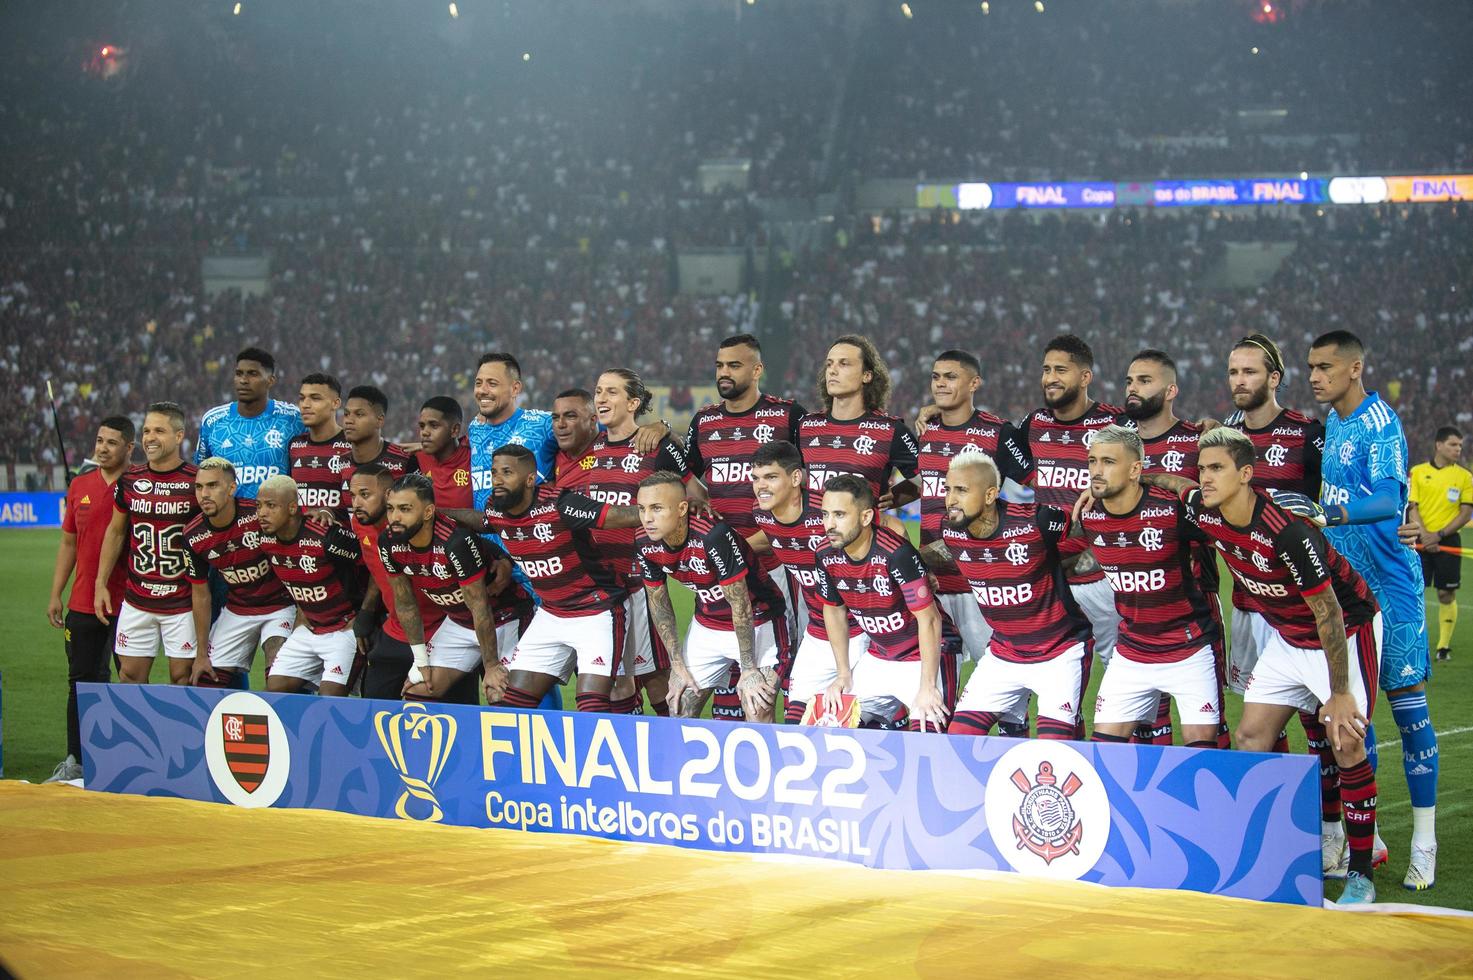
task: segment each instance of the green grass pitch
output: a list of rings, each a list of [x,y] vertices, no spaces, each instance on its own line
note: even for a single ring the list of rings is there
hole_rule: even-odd
[[[1451,663],[1435,665],[1429,696],[1434,725],[1440,734],[1441,771],[1438,825],[1440,842],[1437,886],[1427,893],[1411,893],[1400,888],[1410,834],[1410,805],[1399,761],[1399,739],[1383,694],[1375,713],[1381,760],[1379,784],[1381,830],[1391,849],[1391,862],[1376,875],[1381,900],[1473,909],[1473,743],[1473,586],[1460,597],[1460,623]],[[46,622],[45,607],[59,531],[51,530],[0,530],[0,663],[5,777],[41,781],[65,753],[64,717],[66,666],[61,634]],[[1229,694],[1228,712],[1234,722],[1241,709],[1241,700]],[[1429,591],[1429,629],[1436,631],[1435,602]],[[154,681],[167,682],[167,671],[161,659],[155,668]],[[1297,750],[1303,750],[1303,736],[1294,723],[1290,731]],[[677,594],[682,619],[689,615],[689,598]],[[259,660],[251,687],[263,688]],[[565,705],[573,705],[572,690],[564,690]],[[1339,892],[1336,884],[1327,886],[1332,897]],[[1096,671],[1093,683],[1097,685],[1102,671]]]

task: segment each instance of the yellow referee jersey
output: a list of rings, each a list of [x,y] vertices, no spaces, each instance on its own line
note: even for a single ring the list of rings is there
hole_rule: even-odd
[[[1432,531],[1440,530],[1452,521],[1463,504],[1473,505],[1473,473],[1460,465],[1454,464],[1439,468],[1427,461],[1416,465],[1411,469],[1409,495],[1410,501],[1418,506],[1423,526]]]

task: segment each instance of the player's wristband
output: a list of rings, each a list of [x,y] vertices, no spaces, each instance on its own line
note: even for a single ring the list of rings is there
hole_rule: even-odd
[[[411,685],[417,685],[424,682],[424,678],[419,666],[415,665],[409,670],[407,676],[407,682]]]
[[[410,644],[411,651],[413,656],[414,668],[421,668],[429,666],[427,647],[423,642],[416,644]]]

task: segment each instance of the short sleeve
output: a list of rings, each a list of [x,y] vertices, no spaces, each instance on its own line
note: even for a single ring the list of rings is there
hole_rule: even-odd
[[[799,422],[802,417],[806,414],[806,410],[800,405],[795,402],[790,407],[789,412],[787,440],[796,446],[798,444]]]
[[[484,576],[487,564],[476,538],[468,533],[456,533],[447,543],[447,554],[454,569],[458,581],[463,584],[475,582]]]
[[[1025,483],[1032,469],[1032,461],[1027,448],[1026,440],[1011,422],[1004,422],[1000,429],[995,462],[998,466],[1002,480],[1011,479],[1021,485]]]
[[[902,421],[897,419],[894,424],[894,432],[891,442],[889,464],[907,479],[916,477],[920,448],[913,431]]]
[[[817,594],[822,603],[833,606],[843,606],[844,602],[837,589],[835,581],[824,569],[824,563],[821,556],[814,566],[817,572]]]
[[[667,435],[659,444],[655,466],[656,471],[665,471],[677,473],[688,482],[692,474],[685,452]]]
[[[1061,541],[1067,538],[1071,524],[1070,516],[1061,510],[1046,506],[1038,506],[1035,516],[1035,521],[1046,547],[1058,549]]]
[[[608,510],[608,505],[595,501],[588,497],[575,491],[568,490],[561,493],[556,502],[557,509],[564,523],[573,530],[580,530],[602,527]]]
[[[1466,505],[1473,504],[1473,474],[1464,469],[1460,476],[1460,488],[1459,501],[1461,505]]]
[[[722,522],[717,522],[702,538],[702,543],[711,567],[714,571],[720,584],[724,586],[743,579],[747,573],[748,565],[741,548],[740,540],[730,526]]]
[[[70,489],[66,496],[66,505],[61,527],[65,533],[78,534],[78,529],[76,521],[77,501],[77,493]]]
[[[120,477],[115,485],[113,493],[113,501],[115,509],[120,512],[127,514],[128,510],[127,498],[125,486],[126,482],[126,477]]]
[[[340,525],[331,525],[324,536],[325,550],[329,557],[342,561],[357,561],[362,554],[356,537],[347,529]]]
[[[1399,420],[1384,427],[1370,447],[1368,462],[1371,486],[1381,481],[1394,481],[1404,486],[1408,481],[1406,461],[1406,445]]]
[[[1323,424],[1316,419],[1305,426],[1305,443],[1303,453],[1304,485],[1303,492],[1314,500],[1320,500],[1322,477],[1322,464],[1325,441],[1325,432]]]
[[[685,441],[685,450],[689,472],[698,475],[704,475],[704,463],[700,452],[698,423],[701,417],[699,413],[690,420]]]
[[[1031,454],[1030,439],[1030,427],[1032,419],[1031,414],[1023,420],[1021,424],[1012,427],[1012,437],[1020,455],[1018,462],[1022,468],[1020,478],[1015,478],[1018,483],[1025,485],[1035,476],[1036,464]]]
[[[380,563],[387,575],[396,575],[401,574],[400,570],[396,562],[392,558],[389,546],[380,539],[376,547]]]
[[[908,542],[903,542],[889,556],[887,563],[890,577],[900,588],[906,605],[912,612],[921,610],[933,604],[934,598],[929,586],[925,568],[916,549]]]
[[[208,564],[204,557],[186,540],[184,549],[185,577],[190,583],[195,584],[206,582],[208,578]]]
[[[660,585],[664,584],[666,577],[664,567],[658,562],[650,558],[646,553],[645,549],[642,545],[636,552],[636,565],[642,578],[647,584]]]
[[[1296,518],[1289,520],[1285,527],[1274,536],[1274,548],[1279,558],[1288,568],[1301,593],[1305,595],[1317,594],[1330,582],[1328,554],[1328,545],[1322,533],[1306,522]]]

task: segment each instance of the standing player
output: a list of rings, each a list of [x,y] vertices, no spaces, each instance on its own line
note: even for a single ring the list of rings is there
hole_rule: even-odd
[[[478,538],[435,510],[433,481],[423,474],[414,473],[398,477],[390,489],[387,500],[387,534],[378,541],[380,561],[390,581],[395,609],[410,646],[413,662],[405,681],[403,696],[420,700],[440,700],[479,665],[484,668],[488,698],[505,690],[505,673],[498,656],[496,627],[485,590],[486,561]],[[438,624],[427,630],[424,621],[437,618]],[[472,691],[470,704],[479,702]]]
[[[202,418],[193,460],[196,466],[208,457],[223,457],[234,465],[237,482],[237,496],[253,500],[260,483],[272,476],[289,472],[290,464],[287,447],[292,439],[305,431],[300,412],[295,405],[270,398],[270,391],[276,380],[276,364],[271,354],[259,348],[249,347],[237,353],[234,371],[235,401],[211,408]]]
[[[651,395],[637,374],[627,369],[611,369],[601,374],[593,392],[597,417],[604,427],[585,458],[593,461],[580,488],[590,499],[617,507],[635,507],[637,490],[644,478],[660,471],[678,475],[692,500],[706,499],[701,482],[693,479],[683,451],[668,436],[661,440],[654,454],[641,454],[634,445],[638,417],[648,411]],[[638,578],[634,527],[612,527],[592,532],[599,551],[631,596],[628,615],[629,643],[633,653],[634,679],[617,683],[613,710],[628,713],[642,713],[641,692],[646,694],[655,713],[664,713],[669,691],[670,657],[654,633]]]
[[[267,678],[267,691],[288,693],[300,691],[305,685],[315,684],[323,696],[346,696],[353,678],[357,648],[352,626],[356,611],[349,592],[349,582],[357,570],[360,551],[351,531],[344,526],[325,524],[303,515],[298,503],[300,489],[290,477],[279,475],[264,482],[258,491],[256,512],[262,536],[260,542],[276,577],[285,585],[298,610],[297,624],[278,652]]]
[[[786,612],[781,594],[754,560],[746,543],[725,523],[690,514],[683,479],[673,472],[658,472],[642,480],[636,497],[644,535],[639,540],[640,575],[649,599],[651,619],[673,662],[668,700],[673,715],[697,718],[712,688],[728,679],[732,662],[740,666],[738,690],[747,721],[772,721],[777,689],[776,669],[780,648],[785,645]],[[685,643],[681,642],[666,582],[671,577],[694,590],[697,605]]]
[[[363,562],[371,577],[366,593],[354,620],[354,630],[359,652],[367,658],[361,693],[364,698],[391,700],[402,697],[406,679],[413,664],[413,653],[395,606],[393,590],[379,550],[380,539],[387,529],[387,495],[395,477],[378,463],[368,463],[356,468],[349,484],[353,503],[351,528],[358,541]],[[438,618],[431,619],[422,617],[422,625],[431,632],[438,624]],[[378,608],[382,603],[384,613],[381,625],[378,621]],[[449,699],[458,703],[457,692],[451,692]]]
[[[517,404],[523,389],[519,361],[509,352],[492,352],[480,357],[474,380],[473,397],[479,412],[469,423],[466,432],[470,448],[474,508],[484,510],[491,495],[491,469],[495,450],[506,445],[521,445],[533,452],[538,462],[539,480],[552,479],[556,445],[552,432],[552,419],[548,412],[520,408]]]
[[[349,497],[348,485],[354,467],[373,461],[385,467],[397,479],[409,473],[418,472],[418,465],[414,456],[399,446],[383,438],[383,429],[388,405],[387,398],[380,389],[369,385],[359,385],[350,390],[344,407],[343,433],[352,447],[342,482],[342,494],[345,507]]]
[[[147,683],[160,644],[168,660],[170,684],[188,684],[197,641],[191,609],[191,588],[187,580],[188,558],[183,528],[199,513],[194,493],[195,468],[180,455],[186,427],[183,410],[174,402],[153,402],[146,410],[141,440],[147,463],[128,468],[116,483],[114,512],[103,542],[94,585],[94,613],[106,627],[115,611],[108,585],[115,566],[126,549],[128,581],[124,599],[117,611],[115,650],[119,658],[119,677],[125,683]]]
[[[920,538],[923,546],[940,540],[947,507],[946,476],[953,458],[964,448],[978,449],[994,459],[1003,480],[1021,484],[1027,477],[1028,455],[1011,422],[976,408],[974,402],[980,383],[980,364],[974,356],[962,350],[947,350],[936,356],[931,377],[931,392],[935,413],[919,424],[918,474],[920,483],[921,517]],[[942,564],[931,569],[936,579],[937,599],[959,631],[966,659],[976,662],[985,654],[991,631],[966,581],[954,564]]]
[[[242,687],[251,668],[258,645],[264,650],[268,672],[279,648],[291,633],[296,615],[290,595],[274,574],[260,546],[261,532],[254,499],[238,498],[234,466],[224,457],[209,457],[199,463],[195,479],[195,496],[201,512],[185,529],[194,629],[199,639],[189,683],[214,687]],[[211,626],[211,596],[206,576],[209,569],[217,571],[226,585],[225,604]]]
[[[1148,483],[1181,492],[1189,518],[1212,540],[1228,569],[1253,599],[1253,607],[1270,629],[1252,673],[1246,680],[1243,712],[1236,735],[1239,749],[1267,752],[1295,711],[1313,711],[1324,725],[1337,760],[1350,854],[1347,882],[1340,904],[1363,904],[1376,900],[1371,874],[1377,793],[1374,773],[1367,757],[1364,737],[1375,702],[1382,617],[1369,587],[1314,525],[1295,516],[1252,485],[1255,449],[1250,439],[1233,428],[1221,427],[1204,434],[1199,443],[1200,492],[1183,479],[1156,475],[1144,478]]]
[[[1183,724],[1183,737],[1188,747],[1215,748],[1223,714],[1216,652],[1221,639],[1220,615],[1200,583],[1194,547],[1207,539],[1188,519],[1175,493],[1141,484],[1144,451],[1142,438],[1134,431],[1117,425],[1098,431],[1089,449],[1090,501],[1079,516],[1079,545],[1091,547],[1114,591],[1121,620],[1116,657],[1109,663],[1098,691],[1094,717],[1094,738],[1098,741],[1126,742],[1140,723],[1156,718],[1162,698],[1174,699]]]
[[[722,339],[716,355],[715,374],[720,403],[702,408],[692,417],[686,439],[686,452],[692,473],[706,484],[712,510],[744,538],[754,532],[750,459],[762,446],[779,439],[797,445],[797,425],[805,410],[795,402],[762,392],[760,386],[765,372],[760,343],[753,335],[744,333]],[[777,574],[777,560],[771,552],[757,552],[757,558],[784,595],[788,608],[790,637],[799,627],[799,593],[789,590],[789,577]],[[716,688],[712,695],[713,717],[739,717],[742,709],[733,684]],[[780,675],[791,666],[785,650]]]
[[[290,475],[299,489],[299,507],[320,519],[330,515],[341,524],[347,521],[348,501],[344,489],[344,476],[350,466],[353,447],[338,422],[338,412],[341,407],[341,385],[334,376],[316,373],[307,375],[300,384],[298,405],[305,432],[291,439],[288,448]]]
[[[52,626],[63,630],[68,666],[67,728],[68,754],[48,781],[68,781],[82,778],[82,751],[75,685],[80,682],[110,682],[114,630],[99,622],[95,614],[95,587],[103,542],[112,517],[115,486],[128,465],[134,447],[134,424],[125,416],[110,416],[100,422],[92,456],[96,466],[73,479],[67,489],[62,540],[57,554],[47,614]],[[106,584],[114,609],[122,604],[127,578],[126,568],[116,564]],[[75,570],[72,588],[64,606],[62,593]]]
[[[881,511],[914,499],[917,495],[911,479],[915,476],[919,449],[914,435],[900,418],[885,413],[891,390],[890,376],[873,343],[866,336],[846,335],[835,340],[829,350],[816,387],[825,411],[803,415],[798,424],[798,445],[807,469],[810,495],[816,505],[820,504],[828,480],[839,475],[854,475],[866,480]],[[899,470],[903,482],[891,486],[894,471]]]
[[[578,676],[577,705],[579,711],[609,711],[614,678],[625,664],[627,594],[623,583],[604,559],[589,533],[593,528],[636,524],[638,517],[634,507],[612,507],[549,483],[538,486],[536,456],[524,446],[505,446],[495,452],[492,505],[483,512],[456,512],[455,519],[497,535],[534,586],[542,602],[513,648],[502,649],[503,689],[494,699],[488,678],[488,701],[512,707],[532,708],[576,668]]]
[[[926,546],[923,553],[927,564],[955,563],[992,628],[988,652],[979,663],[960,698],[947,730],[949,734],[985,735],[1005,717],[1025,716],[1031,696],[1039,698],[1038,736],[1046,740],[1075,738],[1087,679],[1086,667],[1093,641],[1089,622],[1068,587],[1065,561],[1060,547],[1070,527],[1067,513],[1045,505],[1009,503],[999,499],[1001,477],[994,459],[979,450],[966,448],[953,457],[948,469],[947,512],[941,539]]]
[[[823,574],[818,563],[818,554],[828,542],[822,509],[813,505],[808,497],[801,455],[792,443],[780,440],[763,443],[750,458],[751,486],[757,502],[752,516],[757,530],[747,539],[756,555],[773,555],[789,581],[788,593],[807,610],[804,631],[792,660],[785,700],[785,721],[800,723],[810,698],[828,689],[838,677],[820,596]],[[849,626],[849,650],[856,659],[864,653],[869,640],[851,619]]]
[[[831,699],[850,692],[860,699],[862,712],[892,725],[902,718],[889,705],[902,703],[910,731],[943,730],[955,698],[956,658],[942,655],[941,640],[943,615],[931,592],[924,565],[907,538],[875,523],[876,505],[869,483],[855,475],[831,477],[823,496],[822,513],[828,544],[816,558],[821,575],[818,593],[837,675],[829,689]],[[848,642],[850,615],[869,640],[865,651],[851,659]]]
[[[1401,735],[1404,769],[1412,802],[1413,830],[1409,866],[1403,884],[1409,890],[1424,890],[1434,885],[1436,854],[1435,815],[1439,763],[1437,742],[1426,701],[1426,683],[1430,674],[1421,565],[1415,553],[1400,541],[1397,531],[1408,503],[1407,445],[1399,416],[1375,393],[1368,393],[1363,385],[1364,347],[1355,334],[1337,330],[1316,338],[1309,353],[1310,385],[1316,401],[1329,406],[1319,499],[1329,522],[1325,534],[1372,589],[1380,604],[1386,625],[1379,676]],[[1373,770],[1376,762],[1374,727],[1366,732]]]
[[[554,481],[559,488],[580,488],[585,485],[589,473],[596,464],[589,453],[600,432],[593,395],[584,389],[572,388],[557,394],[553,409],[553,432],[558,448],[554,469]]]
[[[1443,547],[1461,548],[1460,530],[1473,516],[1473,474],[1459,464],[1463,436],[1457,427],[1443,426],[1436,431],[1433,455],[1429,462],[1416,464],[1411,471],[1410,498],[1416,509],[1403,531],[1403,539],[1422,548],[1423,581],[1436,588],[1439,607],[1439,633],[1436,649],[1437,661],[1450,660],[1452,639],[1457,619],[1456,591],[1460,584],[1460,553],[1444,551]]]
[[[453,398],[441,395],[430,398],[422,405],[418,418],[418,431],[421,449],[414,454],[418,470],[430,476],[434,482],[436,506],[443,509],[468,509],[473,507],[470,473],[470,446],[463,434],[463,414],[460,404]]]

